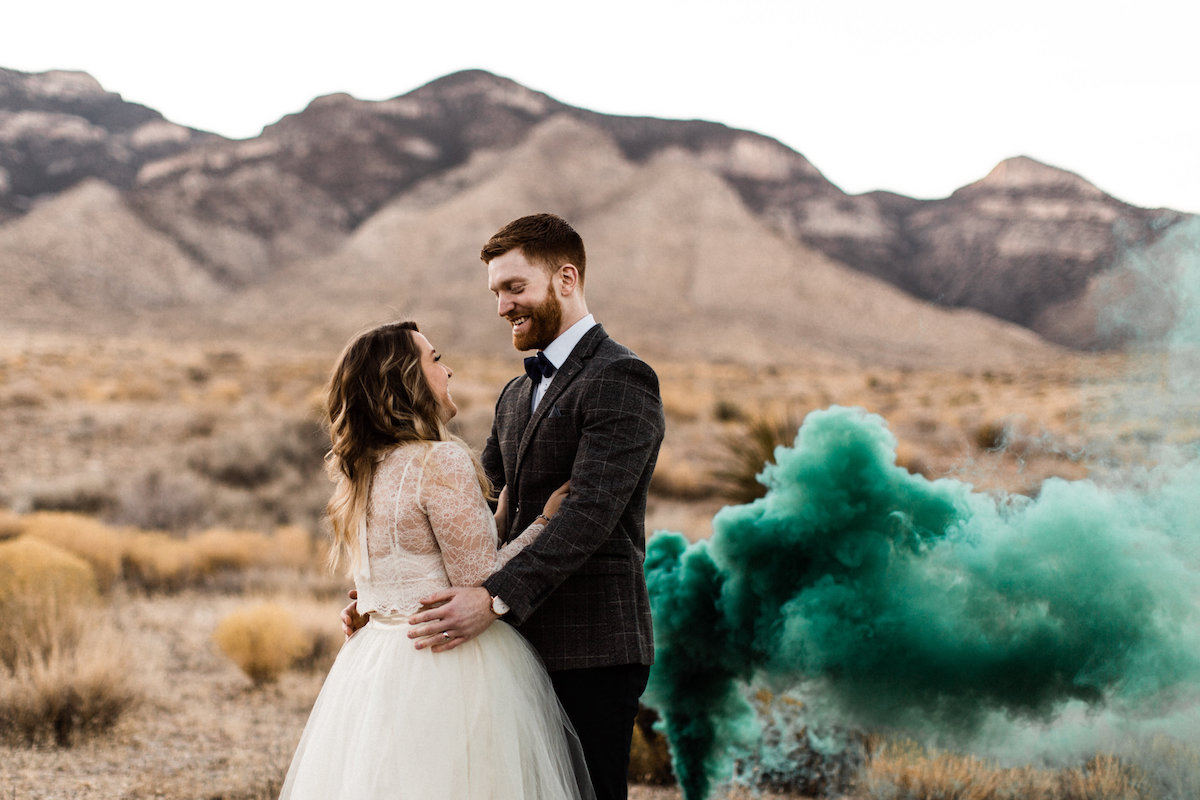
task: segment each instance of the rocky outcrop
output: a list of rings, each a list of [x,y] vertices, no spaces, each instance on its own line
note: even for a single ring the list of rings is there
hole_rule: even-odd
[[[221,138],[171,123],[154,110],[124,100],[118,95],[107,91],[89,75],[79,72],[57,71],[33,74],[0,68],[0,221],[26,213],[39,199],[59,193],[89,178],[98,178],[121,189],[131,187],[140,168],[147,163]]]

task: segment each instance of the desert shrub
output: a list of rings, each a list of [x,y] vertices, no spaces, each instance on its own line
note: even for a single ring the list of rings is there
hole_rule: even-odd
[[[110,590],[120,575],[121,564],[122,534],[93,518],[79,514],[56,512],[37,512],[26,516],[23,526],[24,533],[52,544],[83,559],[92,567],[99,589],[103,592]]]
[[[746,416],[740,405],[733,401],[726,399],[720,399],[713,405],[713,415],[716,420],[720,422],[740,422],[745,420]]]
[[[1134,758],[1144,795],[1162,800],[1191,800],[1196,797],[1200,781],[1200,750],[1197,746],[1160,735],[1142,743],[1134,749]]]
[[[1140,775],[1114,755],[1098,755],[1090,759],[1084,767],[1063,770],[1059,775],[1059,790],[1054,796],[1063,800],[1140,800],[1144,797],[1159,796],[1144,793]]]
[[[270,539],[263,534],[252,531],[243,531],[221,528],[212,528],[188,538],[192,551],[195,571],[198,577],[210,577],[225,571],[241,571],[250,567],[267,563],[272,547]]]
[[[147,592],[177,592],[191,584],[195,575],[195,557],[190,543],[162,532],[132,531],[126,537],[122,553],[122,575],[124,583],[129,587]]]
[[[119,634],[109,625],[89,621],[80,627],[81,633],[75,641],[62,634],[61,627],[54,630],[57,640],[45,654],[24,652],[10,668],[0,667],[0,730],[9,743],[71,745],[86,735],[105,732],[142,699],[134,679],[128,652],[121,646]],[[61,626],[65,620],[60,617],[55,623]]]
[[[268,548],[265,557],[269,564],[303,570],[316,566],[322,559],[316,555],[313,539],[310,533],[302,527],[291,525],[286,525],[278,528],[270,535]]]
[[[198,447],[187,462],[194,470],[218,483],[229,487],[253,490],[275,481],[286,472],[293,471],[306,475],[320,475],[327,442],[316,423],[310,420],[282,420],[272,425],[232,431]]]
[[[92,568],[82,559],[32,535],[0,543],[0,661],[0,731],[7,740],[32,744],[47,743],[70,745],[82,735],[107,729],[138,701],[139,695],[132,681],[128,657],[117,634],[95,608],[98,593]]]
[[[308,644],[303,632],[288,611],[278,604],[265,603],[231,613],[219,623],[213,635],[214,641],[222,652],[231,660],[258,686],[275,681],[303,655]]]
[[[1009,442],[1010,436],[1009,426],[1003,422],[997,421],[988,421],[977,425],[972,434],[972,439],[975,445],[981,449],[996,451],[1003,450]]]
[[[653,785],[673,785],[676,781],[665,736],[654,729],[659,716],[654,710],[640,705],[632,735],[628,776],[630,782]]]
[[[25,489],[25,505],[36,511],[50,511],[73,512],[84,514],[97,514],[112,508],[116,501],[111,485],[106,478],[90,475],[67,474],[51,479],[35,481],[28,484]]]
[[[294,668],[312,672],[325,673],[332,665],[345,640],[338,618],[341,601],[336,604],[316,602],[310,599],[287,602],[287,607],[302,633],[305,641],[305,646],[297,656],[293,664]]]
[[[748,420],[741,431],[724,435],[720,441],[723,452],[722,466],[714,470],[712,476],[721,495],[735,503],[747,503],[765,495],[767,488],[756,479],[767,463],[774,463],[776,446],[793,444],[799,425],[791,418],[779,419],[761,415]]]
[[[0,508],[0,541],[11,539],[19,535],[23,529],[23,517],[8,509]]]
[[[186,470],[178,473],[166,473],[158,469],[151,469],[122,486],[115,508],[109,517],[116,522],[149,530],[184,531],[201,526],[210,503],[204,479]]]
[[[860,794],[869,798],[924,800],[942,800],[949,797],[958,800],[1150,800],[1161,796],[1148,788],[1138,771],[1109,755],[1096,755],[1083,766],[1056,771],[1031,767],[1002,768],[975,756],[949,753],[927,753],[912,743],[892,742],[882,746],[872,755],[860,778]]]
[[[23,655],[49,653],[56,645],[70,644],[80,631],[74,613],[76,609],[94,604],[97,592],[95,579],[91,568],[85,561],[49,543],[30,536],[23,536],[0,544],[0,644],[0,667],[13,670]]]

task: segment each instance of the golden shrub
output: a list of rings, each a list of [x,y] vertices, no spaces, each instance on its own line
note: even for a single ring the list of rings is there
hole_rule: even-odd
[[[239,570],[268,563],[272,548],[271,540],[262,533],[221,528],[213,528],[188,538],[193,553],[195,570],[199,575],[208,576],[224,571]]]
[[[94,600],[97,590],[96,581],[91,566],[81,558],[37,537],[23,535],[16,539],[0,542],[0,605],[15,603],[26,597],[35,598],[37,602],[54,602],[67,606],[89,603]]]
[[[235,611],[224,618],[214,631],[213,638],[220,650],[229,658],[258,686],[275,681],[310,647],[305,635],[287,610],[279,604],[264,603],[253,607]]]
[[[191,583],[195,569],[195,557],[192,545],[187,541],[172,537],[162,532],[132,531],[126,535],[122,557],[122,574],[127,585],[149,592],[158,591],[169,592],[180,591]]]
[[[22,532],[24,523],[22,517],[8,509],[0,508],[0,541],[11,539],[16,537]]]
[[[0,668],[13,669],[21,658],[33,655],[44,655],[64,641],[69,643],[77,639],[83,628],[73,611],[94,605],[97,594],[95,580],[91,567],[81,559],[51,544],[30,536],[23,536],[0,544],[0,643]]]
[[[671,785],[676,782],[665,736],[654,730],[647,718],[654,718],[652,712],[648,713],[644,707],[640,712],[632,733],[628,777],[631,782],[642,784],[659,785]]]
[[[302,570],[312,567],[322,560],[315,554],[312,537],[308,531],[298,526],[284,526],[275,530],[270,537],[270,544],[266,556],[271,564]]]
[[[43,540],[77,556],[91,565],[99,589],[106,593],[120,576],[122,543],[122,534],[94,518],[79,514],[62,512],[36,512],[25,517],[23,526],[24,534]]]

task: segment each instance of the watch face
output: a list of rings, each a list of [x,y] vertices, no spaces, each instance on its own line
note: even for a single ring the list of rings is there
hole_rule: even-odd
[[[509,606],[498,596],[492,598],[492,610],[498,615],[503,615],[509,611]]]

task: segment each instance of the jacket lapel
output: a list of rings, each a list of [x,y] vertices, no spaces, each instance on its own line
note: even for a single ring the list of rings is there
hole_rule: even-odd
[[[520,468],[540,422],[548,415],[558,399],[583,368],[587,360],[591,358],[600,342],[608,336],[602,326],[597,324],[586,333],[557,372],[536,410],[529,414],[532,395],[532,381],[526,381],[522,393],[524,397],[524,411],[527,421],[523,428],[523,433],[517,451],[517,458],[515,474],[519,474]]]

